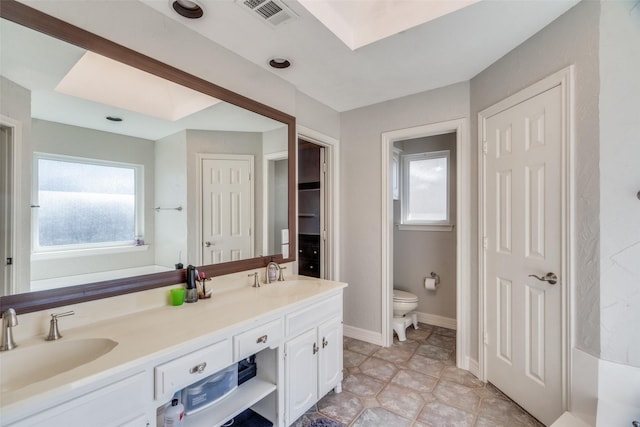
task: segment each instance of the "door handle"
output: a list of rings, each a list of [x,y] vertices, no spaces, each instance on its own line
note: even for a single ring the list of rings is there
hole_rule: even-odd
[[[541,281],[545,281],[552,285],[556,284],[558,280],[558,278],[556,274],[552,272],[548,272],[545,276],[541,277],[533,274],[529,275],[529,277],[533,277]]]
[[[204,242],[204,246],[207,247],[211,247],[209,246],[215,245],[215,244],[209,241],[205,241],[207,242]]]

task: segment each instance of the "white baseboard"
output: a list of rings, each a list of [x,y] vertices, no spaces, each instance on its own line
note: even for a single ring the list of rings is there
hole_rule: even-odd
[[[381,333],[371,331],[347,325],[343,325],[343,335],[352,338],[356,339],[380,346],[384,346]]]
[[[457,322],[455,318],[451,318],[425,313],[417,312],[418,322],[446,328],[456,330],[457,326]]]
[[[466,365],[467,366],[462,369],[466,369],[471,373],[479,379],[480,375],[479,364],[477,360],[472,359],[468,356],[466,359]]]

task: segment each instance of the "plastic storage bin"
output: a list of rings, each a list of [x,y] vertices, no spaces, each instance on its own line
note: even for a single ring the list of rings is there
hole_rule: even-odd
[[[181,399],[185,409],[185,414],[188,415],[202,410],[228,395],[238,387],[238,365],[234,364],[183,389]]]

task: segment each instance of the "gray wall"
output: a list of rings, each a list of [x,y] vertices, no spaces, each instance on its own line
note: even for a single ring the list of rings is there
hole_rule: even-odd
[[[471,159],[477,159],[477,119],[478,112],[557,71],[575,63],[575,231],[574,235],[576,251],[575,332],[576,346],[594,355],[599,355],[600,334],[599,245],[599,205],[600,201],[599,180],[599,114],[598,107],[599,85],[599,28],[600,2],[583,1],[471,80]],[[477,331],[471,331],[473,356],[477,357]],[[473,188],[472,212],[477,212],[477,189]],[[477,176],[477,162],[472,161],[471,177]],[[472,297],[472,307],[477,303],[477,286],[471,286],[475,291]],[[477,278],[477,263],[474,263],[471,275],[473,281]],[[474,241],[472,260],[477,260],[477,246]],[[472,229],[471,236],[477,236],[477,222]],[[474,313],[472,319],[478,318]]]
[[[32,261],[31,280],[35,280],[105,271],[151,265],[155,262],[154,256],[155,214],[154,209],[154,146],[153,141],[41,120],[32,119],[32,151],[36,152],[65,155],[142,165],[144,169],[144,235],[145,243],[151,246],[151,250],[105,255],[83,256],[80,263],[77,258],[63,258]]]
[[[381,156],[382,150],[381,133],[421,125],[468,117],[469,111],[469,84],[466,82],[342,113],[341,118],[340,166],[341,182],[341,241],[340,250],[341,280],[348,282],[350,286],[345,289],[345,324],[354,327],[381,334],[382,329],[381,306],[381,285],[382,281],[381,264],[381,213],[382,199]]]
[[[393,244],[393,266],[394,288],[409,291],[418,296],[418,312],[456,319],[456,235],[455,228],[451,231],[419,231],[399,230],[397,225],[394,229]],[[440,135],[397,142],[393,145],[403,150],[401,154],[410,154],[446,150],[450,150],[450,216],[455,224],[456,212],[456,133]],[[441,277],[441,285],[437,291],[429,291],[424,288],[423,279],[433,271]],[[401,220],[401,200],[394,200],[394,224],[399,224]]]
[[[640,367],[640,204],[636,196],[640,188],[640,4],[636,1],[603,1],[600,25],[600,142],[600,250],[600,314],[601,358],[624,364]]]

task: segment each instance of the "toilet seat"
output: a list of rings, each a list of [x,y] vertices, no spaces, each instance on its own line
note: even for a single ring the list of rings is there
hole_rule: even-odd
[[[394,289],[393,292],[393,300],[396,302],[409,303],[414,302],[418,302],[418,300],[417,296],[409,292]]]

